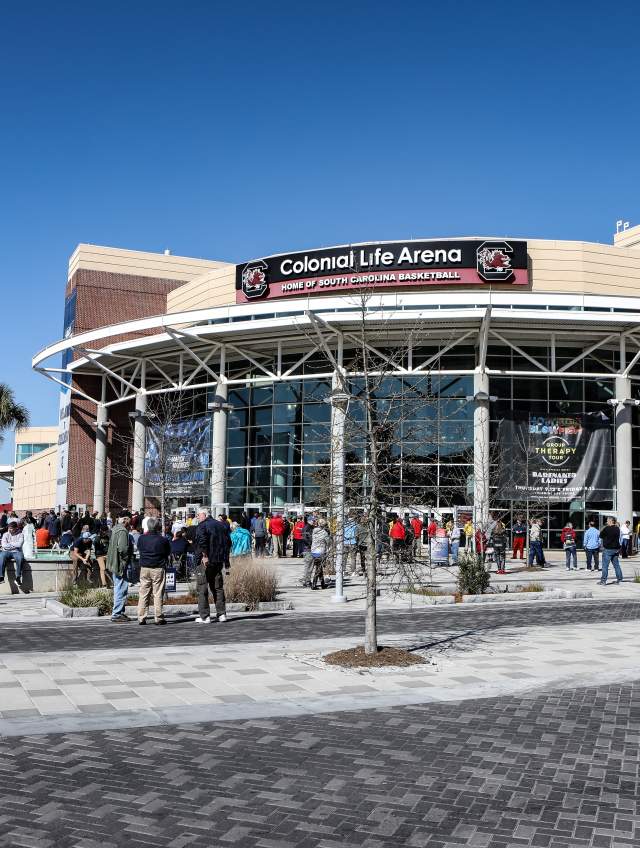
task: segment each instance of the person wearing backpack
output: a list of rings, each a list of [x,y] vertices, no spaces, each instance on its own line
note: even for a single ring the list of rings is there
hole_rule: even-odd
[[[326,588],[323,569],[329,547],[330,537],[327,527],[327,522],[323,519],[319,519],[318,526],[313,529],[310,550],[314,566],[314,570],[311,588],[315,591],[318,587],[317,584],[319,579],[321,590]]]
[[[301,582],[303,587],[308,588],[312,587],[312,580],[314,569],[314,564],[313,557],[311,553],[312,538],[313,532],[316,526],[316,518],[312,515],[306,518],[304,528],[303,537],[300,543],[304,564],[303,577]]]
[[[571,571],[571,562],[573,562],[573,569],[578,570],[577,561],[576,534],[571,523],[568,522],[561,532],[560,538],[565,552],[566,562],[566,569]]]
[[[255,553],[256,557],[264,558],[265,554],[265,548],[267,529],[266,522],[261,512],[251,519],[251,533],[253,534],[255,546]]]

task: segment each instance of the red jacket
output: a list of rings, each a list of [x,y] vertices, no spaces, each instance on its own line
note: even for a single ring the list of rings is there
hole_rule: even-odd
[[[295,522],[293,529],[293,538],[296,540],[301,540],[304,538],[304,534],[305,522],[301,520]]]
[[[483,531],[478,528],[475,532],[475,542],[476,552],[484,553],[486,546],[486,537]]]
[[[271,535],[279,536],[283,535],[284,531],[284,521],[281,515],[275,515],[271,518],[270,525],[270,531]]]
[[[568,540],[575,542],[576,538],[576,534],[574,530],[565,527],[561,532],[561,536],[560,537],[562,545]]]
[[[405,531],[404,527],[400,521],[396,521],[392,526],[389,532],[390,538],[398,540],[405,540]]]
[[[428,528],[428,534],[429,538],[431,538],[435,536],[438,528],[437,527],[437,522],[433,521],[429,523]]]
[[[410,522],[413,529],[416,539],[420,539],[422,534],[423,528],[423,524],[421,520],[416,517],[413,517]]]

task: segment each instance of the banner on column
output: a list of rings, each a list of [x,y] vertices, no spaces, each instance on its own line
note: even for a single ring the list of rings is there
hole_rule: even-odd
[[[608,417],[600,412],[583,415],[565,416],[543,415],[514,416],[503,419],[499,425],[498,448],[498,494],[499,499],[569,501],[579,498],[589,501],[611,500],[613,480],[611,448],[611,423]]]
[[[148,430],[147,447],[145,459],[145,490],[147,495],[159,497],[164,487],[166,497],[187,497],[201,502],[204,491],[206,471],[210,467],[211,457],[211,417],[207,415],[181,421],[152,424]]]

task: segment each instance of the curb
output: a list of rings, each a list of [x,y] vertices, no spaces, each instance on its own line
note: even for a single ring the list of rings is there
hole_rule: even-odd
[[[491,603],[541,601],[577,599],[586,599],[594,597],[592,591],[586,590],[572,590],[552,589],[539,592],[490,593],[481,595],[464,595],[461,604],[457,605]],[[422,601],[428,606],[456,604],[455,595],[440,595],[430,596],[411,593]]]
[[[42,605],[61,618],[79,618],[108,617],[99,615],[98,607],[70,607],[55,599],[43,598]],[[173,604],[164,606],[164,615],[168,617],[175,615],[197,615],[197,603],[188,604]],[[256,610],[260,612],[273,611],[285,611],[294,609],[293,603],[289,601],[277,601],[273,602],[259,602]],[[248,604],[241,603],[230,603],[225,606],[229,613],[248,612]],[[128,610],[135,609],[131,605]]]
[[[63,618],[81,618],[98,617],[99,611],[97,607],[89,607],[85,608],[77,607],[70,607],[54,599],[42,599],[45,601],[44,606],[56,615]]]

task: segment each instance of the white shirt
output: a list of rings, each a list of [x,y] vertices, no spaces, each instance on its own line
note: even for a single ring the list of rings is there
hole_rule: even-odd
[[[12,534],[8,531],[2,535],[1,546],[4,551],[21,550],[24,542],[23,532],[19,532]]]

